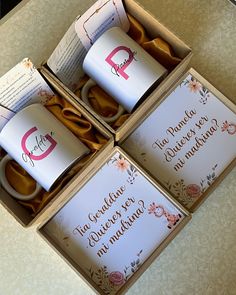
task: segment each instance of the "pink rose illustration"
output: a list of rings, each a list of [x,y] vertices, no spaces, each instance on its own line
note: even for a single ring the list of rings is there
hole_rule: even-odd
[[[191,184],[187,186],[186,189],[186,194],[190,197],[196,198],[200,196],[201,194],[201,189],[199,185],[195,184]]]
[[[189,82],[188,87],[190,90],[190,91],[195,93],[199,91],[202,87],[201,83],[197,82],[199,81],[193,80]]]
[[[122,285],[125,281],[125,279],[123,273],[122,273],[118,271],[113,271],[115,272],[111,272],[108,277],[110,282],[114,285],[117,286],[118,286]]]
[[[119,159],[115,164],[118,169],[122,171],[122,172],[127,170],[129,166],[129,162],[124,159]]]

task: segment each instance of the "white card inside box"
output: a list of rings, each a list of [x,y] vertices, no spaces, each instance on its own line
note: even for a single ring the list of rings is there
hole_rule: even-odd
[[[143,172],[117,147],[97,171],[51,219],[41,227],[40,232],[47,240],[69,260],[73,261],[73,266],[82,270],[86,279],[97,286],[97,291],[102,294],[118,294],[124,288],[126,284],[141,267],[146,260],[177,231],[184,225],[189,218],[188,213],[179,204],[174,202],[169,196],[143,174]]]
[[[122,147],[132,156],[169,190],[182,204],[189,209],[193,208],[211,187],[214,183],[234,161],[236,156],[236,121],[235,106],[203,78],[192,69],[191,69],[158,104],[154,110],[146,116],[146,118],[127,138],[122,144]]]

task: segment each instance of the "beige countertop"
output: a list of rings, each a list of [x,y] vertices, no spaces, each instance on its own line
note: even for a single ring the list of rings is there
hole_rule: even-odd
[[[128,292],[128,294],[190,295],[236,295],[236,167],[216,189],[194,215],[192,220],[155,261]],[[236,8],[228,0],[177,0],[138,0],[142,5],[171,30],[192,47],[194,55],[191,65],[222,92],[236,103]],[[37,234],[35,228],[25,229],[18,224],[1,206],[0,209],[0,295],[38,295],[47,294],[52,295],[95,294],[72,270]],[[0,76],[25,57],[29,57],[38,65],[48,57],[64,33],[75,17],[89,7],[95,1],[66,0],[26,0],[23,6],[8,18],[3,19],[0,23]]]

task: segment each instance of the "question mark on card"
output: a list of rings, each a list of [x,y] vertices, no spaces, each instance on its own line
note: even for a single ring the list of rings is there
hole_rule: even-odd
[[[138,203],[138,204],[142,206],[142,209],[146,209],[145,205],[143,200],[139,200]]]
[[[218,127],[219,127],[217,120],[215,118],[210,121],[213,123]]]

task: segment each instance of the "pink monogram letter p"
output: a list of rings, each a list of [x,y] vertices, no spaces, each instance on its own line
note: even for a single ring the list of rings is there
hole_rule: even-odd
[[[119,76],[119,74],[126,80],[130,77],[125,73],[125,69],[127,68],[134,58],[133,52],[127,47],[125,46],[118,46],[109,54],[105,60],[108,64],[110,64],[116,75]],[[115,54],[117,54],[117,52],[122,51],[122,50],[127,52],[129,56],[127,60],[126,58],[122,63],[118,64],[113,61],[112,59]]]

